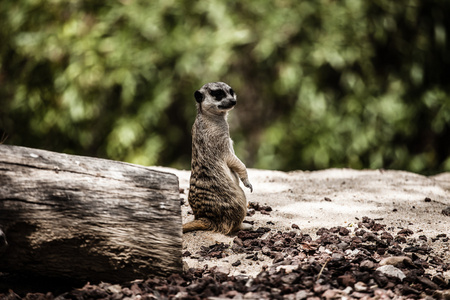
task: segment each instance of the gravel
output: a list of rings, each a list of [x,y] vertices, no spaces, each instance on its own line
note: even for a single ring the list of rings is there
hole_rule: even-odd
[[[166,278],[150,278],[146,280],[138,280],[120,285],[106,283],[92,284],[57,295],[51,293],[30,293],[21,297],[12,291],[0,295],[1,299],[130,299],[333,299],[345,297],[349,299],[369,299],[382,298],[413,299],[436,298],[447,299],[450,295],[450,262],[442,260],[428,245],[426,241],[410,237],[415,233],[406,228],[395,233],[387,229],[384,225],[364,216],[360,222],[351,227],[320,228],[315,239],[297,230],[281,232],[264,226],[252,231],[239,231],[231,244],[219,243],[204,247],[194,254],[184,252],[184,256],[205,261],[204,268],[190,268],[179,274],[174,274]],[[262,271],[255,276],[241,275],[231,275],[228,268],[207,265],[236,253],[244,254],[244,260],[256,261],[270,259],[270,264],[263,266]],[[447,239],[445,234],[427,239],[437,242]],[[231,265],[240,265],[242,261],[233,261]]]

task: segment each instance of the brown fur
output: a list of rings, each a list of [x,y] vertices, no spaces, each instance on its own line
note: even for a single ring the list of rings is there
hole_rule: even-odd
[[[240,178],[244,185],[252,190],[245,165],[235,155],[229,133],[227,118],[228,111],[232,109],[236,102],[236,96],[230,87],[223,82],[205,84],[195,95],[197,102],[197,116],[192,129],[192,153],[190,186],[188,200],[196,219],[183,225],[183,233],[196,230],[210,230],[227,234],[243,228],[242,223],[247,211],[246,195],[239,185]]]

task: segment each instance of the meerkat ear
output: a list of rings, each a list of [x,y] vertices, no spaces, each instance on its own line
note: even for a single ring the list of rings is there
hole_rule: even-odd
[[[201,92],[197,90],[194,94],[194,96],[197,102],[200,103],[204,100],[204,96]]]

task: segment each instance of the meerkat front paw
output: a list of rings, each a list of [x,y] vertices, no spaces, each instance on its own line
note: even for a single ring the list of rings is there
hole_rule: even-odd
[[[245,187],[249,188],[252,193],[253,191],[253,189],[251,184],[248,179],[249,178],[244,178],[243,180],[241,177],[241,180],[243,183]]]

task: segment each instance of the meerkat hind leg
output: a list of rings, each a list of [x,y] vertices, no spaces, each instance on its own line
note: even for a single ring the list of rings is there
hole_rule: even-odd
[[[193,221],[183,224],[182,230],[183,228],[183,233],[199,230],[212,230],[212,224],[210,220],[203,218],[199,219],[197,219]]]

